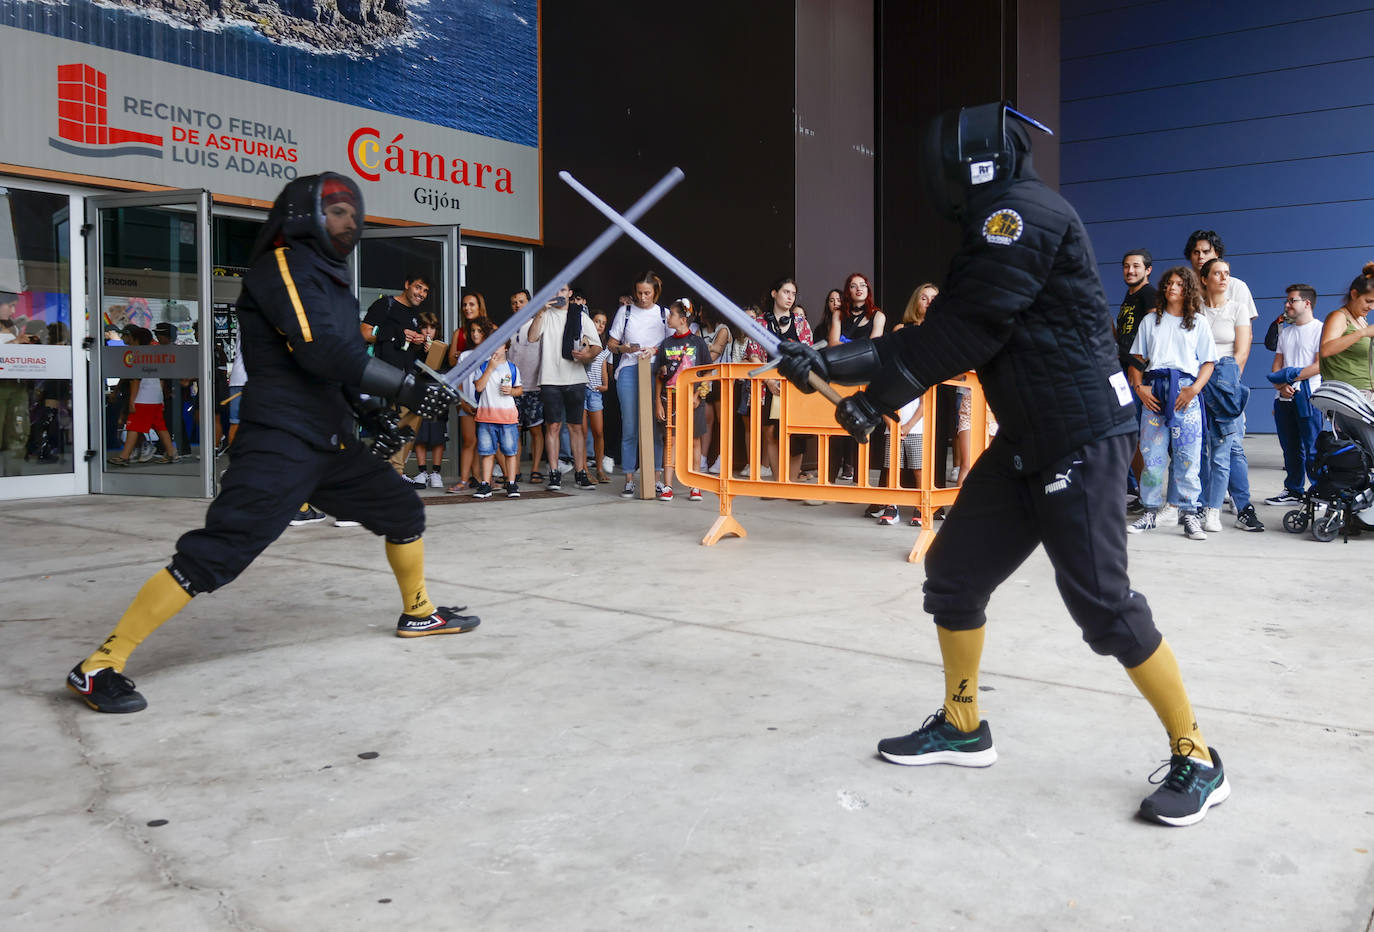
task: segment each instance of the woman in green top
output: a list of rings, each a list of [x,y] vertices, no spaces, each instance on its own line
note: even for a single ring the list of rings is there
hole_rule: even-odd
[[[1329,314],[1325,321],[1319,353],[1320,374],[1323,381],[1331,380],[1344,382],[1362,391],[1374,403],[1374,384],[1371,380],[1371,339],[1374,335],[1374,326],[1368,323],[1367,316],[1374,308],[1374,261],[1365,265],[1362,274],[1351,283],[1345,305]]]

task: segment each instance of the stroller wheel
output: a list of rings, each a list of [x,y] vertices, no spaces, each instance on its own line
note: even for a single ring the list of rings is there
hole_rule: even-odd
[[[1321,542],[1328,542],[1332,540],[1339,534],[1344,523],[1345,510],[1337,506],[1331,506],[1324,515],[1315,522],[1312,527],[1312,532],[1315,539]]]
[[[1282,522],[1284,529],[1290,533],[1297,534],[1301,533],[1307,529],[1311,519],[1309,513],[1304,509],[1296,509],[1288,512],[1284,515]]]

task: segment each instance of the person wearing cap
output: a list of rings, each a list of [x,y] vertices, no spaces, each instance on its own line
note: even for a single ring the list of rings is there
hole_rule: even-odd
[[[837,405],[837,421],[863,440],[886,418],[930,387],[967,370],[976,370],[1001,429],[973,467],[926,558],[925,609],[934,616],[944,666],[945,702],[916,732],[879,742],[879,754],[895,764],[987,767],[997,759],[988,724],[979,717],[978,676],[989,597],[1042,544],[1068,610],[1094,652],[1115,657],[1159,716],[1170,740],[1167,776],[1139,806],[1141,817],[1168,825],[1191,825],[1231,794],[1220,758],[1201,735],[1175,656],[1156,627],[1146,599],[1130,587],[1120,485],[1134,447],[1135,417],[1131,392],[1118,360],[1109,309],[1086,231],[1073,208],[1032,170],[1029,126],[1046,128],[999,102],[943,113],[926,129],[922,165],[932,201],[941,214],[962,226],[961,246],[922,326],[818,350],[795,343],[782,343],[779,371],[806,392],[813,372],[828,381],[868,386]],[[1075,716],[1086,729],[1088,715]]]
[[[424,510],[414,490],[383,459],[401,443],[388,410],[376,399],[388,398],[427,417],[445,416],[454,398],[450,388],[422,374],[403,371],[368,354],[358,330],[359,307],[351,292],[348,257],[356,245],[364,214],[362,194],[347,177],[329,173],[293,179],[279,194],[253,248],[237,309],[244,361],[253,378],[245,387],[232,462],[223,476],[221,490],[207,510],[204,527],[181,535],[170,563],[145,582],[107,639],[68,673],[67,686],[96,711],[126,714],[146,708],[146,701],[123,672],[130,653],[161,624],[181,610],[197,594],[214,591],[236,578],[287,526],[307,500],[341,519],[355,520],[385,540],[385,552],[404,600],[396,634],[405,637],[467,632],[480,624],[461,607],[435,607],[426,591],[423,550]],[[355,413],[381,440],[370,451],[355,439]]]

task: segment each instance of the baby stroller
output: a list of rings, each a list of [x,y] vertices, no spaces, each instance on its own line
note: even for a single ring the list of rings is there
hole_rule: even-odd
[[[1351,534],[1374,529],[1374,457],[1374,409],[1357,389],[1344,382],[1326,381],[1311,397],[1312,405],[1325,415],[1330,429],[1321,431],[1316,442],[1316,484],[1306,493],[1302,507],[1288,512],[1283,519],[1284,528],[1291,533],[1300,533],[1310,526],[1315,539],[1326,543],[1340,534],[1346,541]]]

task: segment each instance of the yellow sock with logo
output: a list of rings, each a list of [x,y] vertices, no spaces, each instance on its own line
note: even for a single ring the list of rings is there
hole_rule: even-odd
[[[978,674],[985,635],[985,627],[965,630],[952,630],[936,625],[943,663],[946,689],[944,706],[947,720],[960,731],[971,732],[976,731],[981,721],[977,693]]]
[[[424,579],[424,551],[422,538],[405,544],[397,544],[387,541],[385,546],[387,558],[401,590],[405,614],[417,617],[427,617],[436,610],[428,595]]]
[[[1211,758],[1196,721],[1181,675],[1175,655],[1166,641],[1162,641],[1154,653],[1144,663],[1126,670],[1133,683],[1152,706],[1166,729],[1170,740],[1171,754],[1184,754],[1210,764]]]
[[[107,639],[81,666],[82,672],[89,673],[101,668],[110,667],[122,673],[132,651],[153,631],[188,604],[191,597],[165,567],[152,576],[142,587]]]

